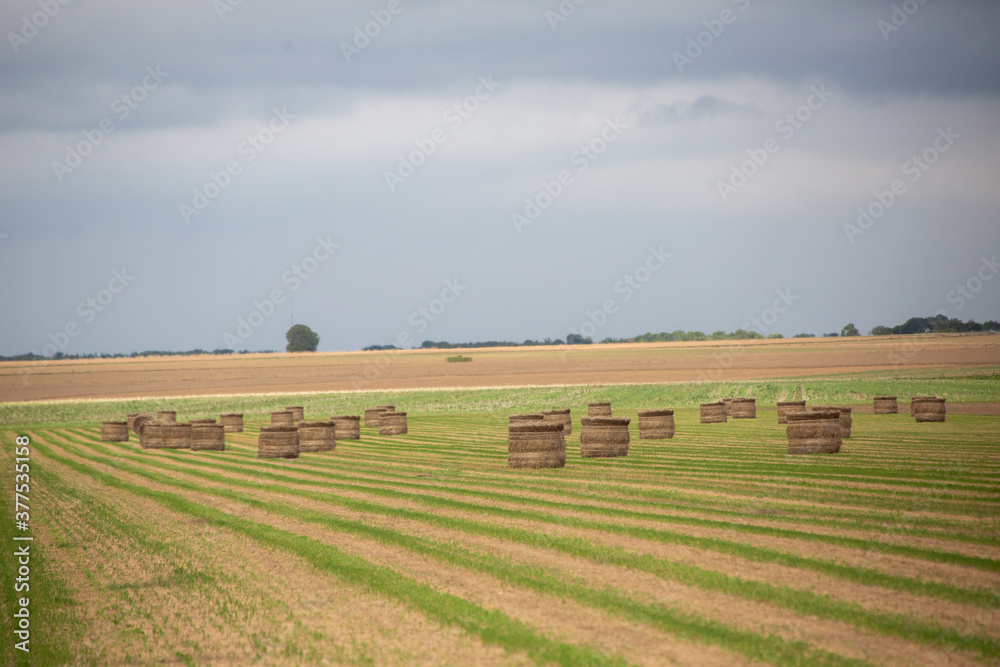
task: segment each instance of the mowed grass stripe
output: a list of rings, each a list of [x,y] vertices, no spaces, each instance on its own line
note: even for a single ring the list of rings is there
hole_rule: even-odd
[[[253,466],[238,466],[219,460],[214,463],[196,460],[171,452],[165,456],[185,465],[173,465],[159,461],[149,461],[148,466],[172,472],[186,472],[202,475],[206,474],[219,483],[234,479],[209,473],[193,472],[188,466],[201,470],[225,470],[231,473],[239,472],[253,478],[283,484],[350,491],[374,497],[389,497],[399,500],[419,503],[431,507],[480,514],[484,513],[510,520],[527,520],[579,529],[600,531],[667,544],[694,547],[754,561],[810,570],[863,585],[876,586],[986,607],[995,604],[995,597],[989,591],[956,587],[946,583],[921,580],[862,567],[846,565],[824,559],[800,556],[780,550],[711,537],[700,537],[676,532],[625,525],[600,523],[538,511],[508,509],[487,504],[470,503],[439,496],[399,491],[388,487],[348,483],[322,477],[311,480],[261,469],[266,463]],[[619,516],[632,518],[637,514],[629,510],[603,511],[602,516]],[[550,509],[575,510],[576,506],[547,501],[541,505]],[[102,454],[113,455],[112,451],[93,442],[82,443]],[[268,490],[274,487],[263,483],[242,482],[260,490]],[[506,502],[506,494],[488,494],[493,501]]]
[[[363,522],[339,518],[331,515],[220,488],[207,489],[196,484],[189,484],[167,476],[128,470],[133,473],[158,484],[197,493],[211,493],[270,513],[316,524],[332,530],[349,533],[396,546],[437,559],[441,562],[484,573],[503,581],[557,597],[570,599],[658,629],[682,639],[719,646],[756,660],[762,660],[781,665],[863,665],[867,663],[813,648],[801,641],[789,642],[779,637],[738,630],[716,622],[670,609],[660,604],[644,604],[608,588],[594,589],[559,577],[540,568],[521,565],[515,566],[490,554],[476,553],[454,545],[409,535]],[[200,505],[184,498],[132,484],[50,451],[45,454],[56,461],[106,484],[157,500],[170,496],[197,509],[194,515],[209,518],[196,512],[214,513],[247,524],[251,523]],[[215,519],[216,524],[232,527],[230,519]],[[323,543],[300,536],[294,536],[323,547]],[[270,527],[253,522],[251,526]],[[314,494],[318,500],[325,497],[321,494]]]
[[[856,604],[838,601],[811,593],[735,577],[646,555],[635,554],[619,547],[597,545],[579,538],[563,538],[482,522],[443,516],[338,497],[325,493],[294,490],[284,492],[319,502],[342,506],[356,511],[410,519],[457,531],[551,549],[597,562],[632,568],[674,581],[759,602],[770,603],[799,613],[847,623],[904,639],[977,652],[986,657],[1000,657],[1000,646],[991,638],[963,634],[936,624],[918,622],[905,616],[868,611]],[[234,485],[249,490],[266,492],[274,489],[272,485],[255,482],[237,482],[231,478],[211,473],[200,473],[192,476],[219,484],[211,493],[261,507],[259,497],[244,495],[231,490]],[[111,458],[80,454],[83,458],[114,467],[162,484],[199,491],[202,487]],[[297,516],[298,510],[290,507],[288,511]]]

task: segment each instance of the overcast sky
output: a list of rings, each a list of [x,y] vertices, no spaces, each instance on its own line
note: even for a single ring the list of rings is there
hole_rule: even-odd
[[[319,333],[321,350],[350,350],[372,344],[563,338],[572,330],[600,339],[680,329],[710,332],[755,326],[764,333],[829,333],[852,321],[863,331],[940,311],[962,319],[1000,319],[1000,185],[1000,4],[993,2],[699,2],[542,0],[329,2],[238,0],[102,1],[6,0],[0,12],[0,315],[0,354],[205,349],[283,349],[292,318]]]

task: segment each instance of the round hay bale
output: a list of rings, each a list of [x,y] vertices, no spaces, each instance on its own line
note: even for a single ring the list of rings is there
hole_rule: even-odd
[[[526,413],[522,414],[513,414],[508,416],[508,425],[512,424],[526,422],[541,422],[545,420],[544,415],[540,413]]]
[[[192,429],[190,424],[164,420],[150,420],[145,422],[141,429],[140,444],[144,449],[191,449]]]
[[[286,406],[284,410],[291,412],[293,416],[293,420],[296,422],[302,421],[304,418],[304,406]]]
[[[915,403],[926,400],[936,398],[932,396],[922,395],[918,395],[911,398],[911,405],[910,409],[911,415],[915,415]]]
[[[824,410],[813,409],[812,411],[796,411],[787,413],[787,423],[786,432],[788,440],[788,454],[835,453],[839,451],[841,446],[841,440],[840,411],[836,409]]]
[[[383,407],[377,407],[373,408],[364,409],[364,425],[367,427],[379,427],[379,418],[382,413],[388,411]]]
[[[946,414],[945,399],[934,397],[920,397],[919,401],[916,398],[912,404],[913,416],[916,422],[944,422]]]
[[[196,451],[210,450],[213,451],[225,451],[225,428],[222,424],[208,423],[192,423],[191,428],[191,450]]]
[[[384,412],[380,415],[379,422],[379,436],[390,436],[404,434],[408,433],[407,426],[407,412]]]
[[[176,421],[176,411],[172,410],[160,410],[157,414],[157,420],[162,421]]]
[[[736,419],[756,419],[756,412],[755,399],[751,398],[733,398],[730,403],[726,405],[727,415]]]
[[[896,396],[876,396],[874,399],[874,414],[898,414],[898,402]]]
[[[726,415],[729,416],[731,413],[731,405],[734,398],[725,398],[721,400],[724,405]]]
[[[126,419],[127,426],[130,431],[134,433],[134,427],[133,425],[135,418],[139,416],[144,413],[128,413]]]
[[[127,421],[103,421],[101,429],[101,441],[126,442],[129,440],[129,426]]]
[[[840,436],[843,440],[851,437],[852,421],[852,408],[839,406],[812,406],[810,410],[837,410],[839,413]]]
[[[700,423],[727,423],[727,415],[725,403],[722,401],[717,402],[705,403],[700,404]]]
[[[631,420],[627,418],[601,417],[586,417],[581,419],[582,426],[580,435],[581,449],[581,457],[599,457],[603,458],[627,456],[630,437],[628,426]]]
[[[597,402],[595,403],[588,403],[587,417],[612,417],[612,408],[610,402]]]
[[[526,421],[508,424],[508,468],[553,468],[564,467],[566,460],[566,451],[564,430],[561,423],[541,421]]]
[[[261,427],[258,439],[258,458],[299,458],[299,435],[297,427],[293,425],[283,424]]]
[[[667,409],[659,409],[655,410],[638,410],[638,427],[640,439],[672,439],[675,433],[674,411]]]
[[[352,415],[335,415],[330,417],[330,421],[334,422],[336,430],[336,438],[339,440],[359,440],[361,437],[360,425],[361,417]]]
[[[143,426],[148,422],[154,419],[149,415],[141,414],[132,421],[132,430],[135,435],[141,438]]]
[[[572,424],[571,409],[554,409],[552,410],[546,410],[540,411],[545,422],[563,423],[563,431],[564,435],[568,435],[572,433]]]
[[[777,401],[777,406],[778,424],[784,424],[788,423],[786,417],[788,412],[797,411],[804,411],[806,408],[806,403],[805,399],[800,401]]]
[[[200,419],[192,419],[187,422],[193,426],[199,424],[217,424],[216,419],[212,418],[202,418]]]
[[[323,452],[334,451],[336,444],[336,424],[332,421],[303,421],[298,424],[299,440],[299,452]]]
[[[219,421],[223,426],[226,433],[239,433],[243,432],[243,413],[230,413],[220,415]]]
[[[295,422],[293,412],[286,410],[271,412],[271,425],[290,425],[294,426]]]

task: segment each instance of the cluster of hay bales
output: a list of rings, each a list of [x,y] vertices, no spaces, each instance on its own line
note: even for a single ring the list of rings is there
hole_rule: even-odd
[[[726,405],[726,412],[728,416],[732,416],[735,419],[756,419],[756,406],[755,399],[751,398],[733,398],[726,400],[730,401]]]
[[[304,420],[304,406],[287,406],[283,409],[292,413],[294,422],[299,422]]]
[[[726,404],[722,401],[716,402],[700,403],[700,423],[706,424],[709,423],[727,423],[727,411]]]
[[[572,424],[571,409],[565,409],[542,410],[541,415],[546,422],[557,423],[563,424],[563,435],[570,435],[572,432]]]
[[[395,411],[395,405],[378,405],[373,408],[368,408],[364,410],[364,426],[369,427],[380,428],[381,424],[380,418],[383,414],[394,413]]]
[[[674,411],[669,409],[658,409],[656,410],[638,410],[638,423],[639,437],[642,439],[672,439],[675,433]]]
[[[776,405],[777,409],[778,424],[787,424],[787,413],[795,411],[804,411],[806,408],[806,400],[796,401],[778,401]]]
[[[583,417],[581,421],[581,431],[580,435],[581,449],[581,456],[588,458],[597,457],[605,458],[627,456],[630,439],[629,428],[630,418],[602,417]]]
[[[916,422],[944,422],[946,414],[945,399],[931,396],[919,396],[913,398],[911,402],[911,413]]]
[[[874,414],[898,414],[898,404],[896,396],[875,396],[873,406]]]
[[[809,411],[796,411],[787,413],[787,424],[786,431],[788,442],[788,454],[837,453],[841,447],[841,432],[840,411],[836,409],[829,409],[825,410],[816,409]]]
[[[563,424],[546,420],[539,414],[537,419],[510,419],[508,426],[508,468],[530,468],[535,469],[564,467],[566,460],[566,446]]]
[[[722,399],[722,403],[724,404],[725,409],[725,413],[728,417],[731,413],[731,406],[734,399],[730,397]]]
[[[187,423],[179,423],[175,421],[158,419],[145,422],[140,433],[140,446],[144,449],[191,449],[192,441],[192,426]]]
[[[840,427],[840,438],[847,439],[851,438],[852,420],[852,408],[848,406],[811,406],[809,410],[816,411],[833,410],[838,412],[838,420]]]

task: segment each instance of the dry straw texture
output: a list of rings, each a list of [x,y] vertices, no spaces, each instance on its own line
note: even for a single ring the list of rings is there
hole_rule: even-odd
[[[874,414],[898,414],[898,402],[896,396],[876,396],[874,399]]]
[[[598,402],[596,403],[589,403],[587,415],[589,417],[612,417],[612,408],[610,402]]]
[[[373,408],[364,409],[364,425],[367,427],[379,427],[379,418],[382,413],[388,411],[383,407],[377,407]]]
[[[298,422],[304,419],[304,406],[287,406],[283,409],[292,413],[294,421]]]
[[[157,420],[162,421],[176,421],[176,411],[170,410],[160,410],[157,414]]]
[[[323,452],[334,451],[336,444],[336,436],[335,423],[331,421],[313,421],[309,422],[303,421],[298,424],[299,438],[299,452]]]
[[[800,401],[781,401],[777,402],[777,408],[778,424],[787,424],[787,413],[794,411],[804,411],[806,408],[806,403],[805,399]]]
[[[918,395],[911,398],[911,404],[910,409],[911,415],[915,415],[915,406],[917,402],[923,401],[936,398],[933,396],[922,395]]]
[[[563,431],[564,435],[568,435],[572,433],[572,424],[571,409],[555,409],[551,410],[544,410],[540,412],[546,422],[560,423],[563,424]]]
[[[700,404],[700,423],[727,423],[727,415],[725,403],[721,402],[705,403]]]
[[[581,419],[582,426],[580,435],[581,449],[581,456],[586,457],[602,457],[600,458],[627,456],[630,437],[628,426],[631,420],[627,418],[599,417],[586,417]]]
[[[913,416],[916,422],[944,422],[946,414],[945,399],[934,397],[921,397],[912,401],[912,410]]]
[[[139,437],[141,443],[141,437],[144,425],[153,419],[150,415],[140,414],[132,420],[131,427],[134,434]]]
[[[733,398],[727,406],[727,414],[735,419],[756,419],[756,410],[755,399],[749,398]]]
[[[191,449],[192,428],[190,424],[164,420],[150,420],[145,422],[141,430],[140,445],[145,449]]]
[[[228,414],[222,414],[219,419],[224,428],[226,433],[243,433],[243,413],[230,413]]]
[[[830,406],[812,406],[810,410],[837,410],[839,413],[840,436],[843,440],[851,437],[852,423],[852,407]]]
[[[191,449],[195,451],[207,450],[216,451],[225,451],[225,428],[222,424],[208,423],[192,423],[191,436]]]
[[[390,436],[403,434],[407,433],[407,412],[383,412],[379,419],[379,436]]]
[[[724,406],[725,413],[727,416],[731,414],[731,405],[734,399],[732,398],[723,398],[722,402]]]
[[[544,415],[540,413],[526,413],[522,414],[511,414],[508,418],[508,423],[510,424],[526,422],[541,422],[545,420]]]
[[[216,420],[213,418],[204,418],[200,419],[192,419],[188,421],[191,425],[204,424],[216,424]]]
[[[329,420],[335,423],[336,431],[336,438],[339,440],[358,440],[361,438],[360,423],[361,417],[350,415],[333,415]]]
[[[638,423],[639,437],[642,439],[666,439],[673,438],[675,432],[674,411],[667,409],[659,409],[657,410],[642,410],[638,411]]]
[[[135,433],[134,420],[138,417],[144,413],[128,413],[126,420],[128,428],[132,433]]]
[[[396,407],[397,406],[393,405],[384,404],[382,405],[377,405],[376,408],[379,408],[389,412],[394,412]]]
[[[271,425],[289,425],[294,426],[295,421],[294,419],[294,415],[291,411],[285,410],[279,411],[271,412]]]
[[[800,411],[788,413],[786,432],[788,440],[788,454],[835,453],[840,450],[841,444],[840,410],[826,410]]]
[[[129,426],[127,421],[103,421],[101,429],[101,441],[126,442],[129,440]]]
[[[508,427],[508,468],[553,468],[564,467],[566,460],[565,434],[561,423],[538,421],[511,422]]]
[[[258,458],[299,458],[299,436],[297,428],[293,425],[274,425],[261,427],[258,439]]]

